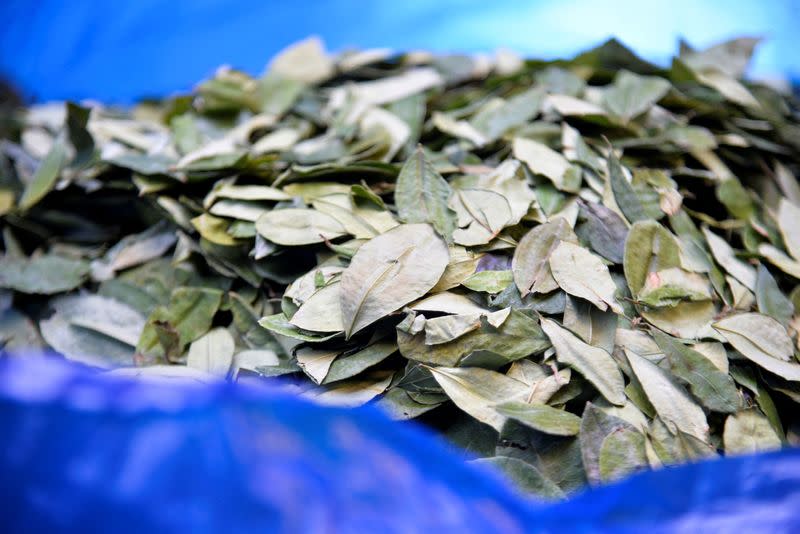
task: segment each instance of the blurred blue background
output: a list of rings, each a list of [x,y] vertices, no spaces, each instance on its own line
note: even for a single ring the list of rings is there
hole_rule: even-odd
[[[322,37],[330,50],[357,47],[425,48],[440,51],[490,51],[502,45],[524,54],[544,58],[566,57],[591,47],[615,35],[645,58],[664,65],[676,50],[679,35],[698,48],[741,34],[764,36],[765,41],[758,50],[750,74],[755,77],[787,77],[800,80],[800,55],[796,54],[800,9],[799,0],[607,0],[418,0],[384,1],[326,0],[286,1],[230,0],[0,0],[0,74],[15,83],[29,99],[93,99],[123,103],[147,96],[161,96],[188,89],[223,63],[259,74],[270,57],[287,45],[313,33]]]

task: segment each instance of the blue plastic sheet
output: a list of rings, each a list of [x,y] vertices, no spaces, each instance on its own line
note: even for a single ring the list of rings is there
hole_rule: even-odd
[[[540,503],[519,495],[496,476],[468,464],[444,443],[412,423],[394,423],[373,407],[350,410],[323,407],[261,387],[226,384],[154,383],[109,376],[54,358],[0,358],[0,524],[5,532],[218,532],[630,532],[790,532],[800,527],[800,450],[712,461],[640,474],[618,484],[596,488],[556,504]]]

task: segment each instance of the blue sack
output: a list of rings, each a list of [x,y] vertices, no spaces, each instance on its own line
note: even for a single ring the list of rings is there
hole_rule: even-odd
[[[641,532],[755,531],[788,532],[800,527],[800,450],[711,461],[645,473],[616,484],[593,489],[559,503],[545,504],[519,495],[495,475],[463,462],[461,456],[414,423],[394,423],[375,408],[345,409],[323,407],[259,386],[140,381],[103,374],[56,358],[4,358],[0,360],[0,521],[4,532],[218,532],[556,532]]]

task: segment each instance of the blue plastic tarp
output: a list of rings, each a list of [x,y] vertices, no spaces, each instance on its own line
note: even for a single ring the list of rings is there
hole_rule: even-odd
[[[0,521],[4,532],[254,532],[790,532],[800,530],[800,450],[723,459],[643,473],[617,484],[594,488],[560,503],[542,503],[520,496],[498,477],[464,462],[461,456],[414,423],[396,423],[371,406],[354,410],[323,407],[261,387],[220,384],[145,382],[103,374],[55,358],[0,358]]]

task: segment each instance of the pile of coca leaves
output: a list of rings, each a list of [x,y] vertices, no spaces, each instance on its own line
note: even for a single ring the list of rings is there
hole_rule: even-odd
[[[684,45],[668,68],[651,65],[614,40],[567,61],[526,61],[509,52],[474,57],[372,50],[330,54],[313,38],[279,53],[259,78],[225,67],[187,94],[122,110],[93,103],[45,104],[17,110],[3,121],[0,151],[0,209],[3,245],[0,269],[0,339],[8,354],[41,347],[118,374],[197,379],[259,380],[281,385],[318,402],[350,406],[375,403],[398,419],[419,419],[483,462],[502,468],[527,491],[554,498],[643,469],[800,443],[800,365],[797,346],[800,314],[800,107],[790,92],[742,79],[757,40],[743,38],[700,51]]]

